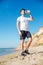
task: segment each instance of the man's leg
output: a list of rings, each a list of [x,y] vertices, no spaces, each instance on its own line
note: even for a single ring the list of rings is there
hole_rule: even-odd
[[[24,51],[24,39],[21,40],[22,51]]]
[[[21,54],[22,56],[26,56],[24,48],[24,39],[22,39],[21,42],[22,46],[21,44],[22,48],[22,53]]]
[[[30,46],[32,41],[32,38],[28,38],[27,46],[27,50]]]
[[[30,47],[32,40],[32,36],[30,32],[29,31],[26,33],[28,40],[26,49],[28,49]]]
[[[26,48],[25,53],[29,54],[28,50],[31,44],[32,40],[32,38],[28,38],[30,39],[28,40]]]

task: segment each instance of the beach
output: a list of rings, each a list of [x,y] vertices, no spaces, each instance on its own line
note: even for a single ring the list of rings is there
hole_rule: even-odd
[[[9,54],[1,56],[0,57],[0,65],[43,65],[43,46],[38,46],[36,47],[30,47],[29,50],[30,54],[25,56],[26,57],[22,56],[21,55],[21,51],[23,50],[19,49],[14,53]]]
[[[13,48],[13,51],[12,50],[9,50],[8,49],[5,51],[4,49],[2,52],[4,51],[4,55],[0,55],[0,65],[43,65],[43,27],[40,28],[38,32],[32,35],[32,42],[31,45],[28,50],[30,54],[26,54],[26,56],[23,56],[21,55],[22,49],[21,49],[21,44],[18,45],[18,47],[16,48],[15,49]],[[27,42],[25,42],[24,46],[25,46],[26,49]],[[16,50],[16,52],[14,52]],[[5,52],[7,52],[5,53]],[[7,53],[7,54],[6,54]]]

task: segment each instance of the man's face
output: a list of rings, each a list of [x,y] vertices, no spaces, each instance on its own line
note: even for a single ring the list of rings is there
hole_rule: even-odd
[[[21,12],[22,15],[25,15],[25,11],[23,9]]]

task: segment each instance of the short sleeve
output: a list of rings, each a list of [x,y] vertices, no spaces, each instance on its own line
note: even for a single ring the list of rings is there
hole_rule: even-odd
[[[17,20],[18,23],[20,21],[20,17],[18,17]]]

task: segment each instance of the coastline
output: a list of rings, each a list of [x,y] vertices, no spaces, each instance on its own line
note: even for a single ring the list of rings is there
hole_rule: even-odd
[[[1,56],[0,57],[0,65],[24,65],[28,64],[26,65],[30,64],[28,65],[34,65],[32,64],[36,65],[34,64],[39,65],[43,65],[43,46],[39,46],[35,47],[30,47],[29,52],[31,53],[25,57],[21,56],[21,50],[19,50],[21,49],[17,50],[17,52],[5,55]],[[25,62],[26,62],[27,63],[25,63]]]
[[[14,48],[0,48],[0,56],[6,55],[9,54],[16,52],[16,49]]]

